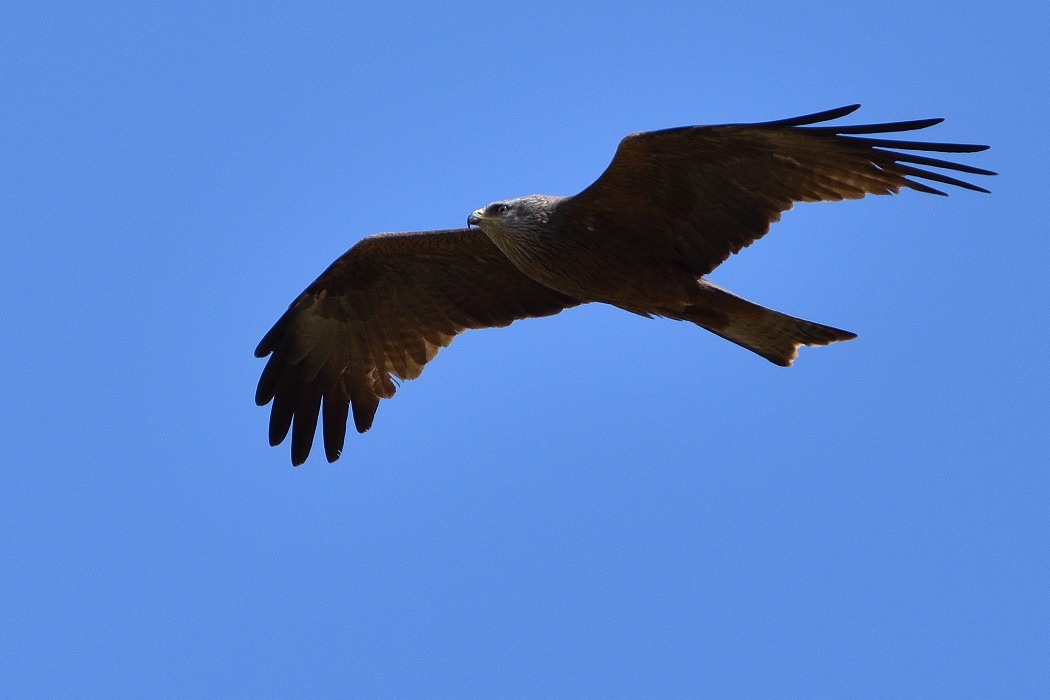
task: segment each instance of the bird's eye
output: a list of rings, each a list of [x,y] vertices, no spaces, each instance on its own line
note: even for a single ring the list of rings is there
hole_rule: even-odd
[[[498,216],[507,213],[511,207],[505,203],[500,203],[496,204],[492,207],[494,214]]]

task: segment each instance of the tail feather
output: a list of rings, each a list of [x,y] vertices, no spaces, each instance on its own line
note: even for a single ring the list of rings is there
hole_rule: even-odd
[[[857,337],[854,333],[804,320],[774,311],[738,297],[716,286],[701,280],[699,284],[699,295],[684,309],[681,318],[692,322],[781,366],[790,366],[796,357],[799,346],[822,346],[833,342],[850,340]]]

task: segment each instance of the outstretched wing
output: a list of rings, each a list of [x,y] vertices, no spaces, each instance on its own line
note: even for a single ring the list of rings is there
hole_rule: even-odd
[[[699,276],[710,272],[725,260],[767,233],[771,224],[796,202],[829,201],[860,198],[868,194],[891,194],[905,188],[936,194],[945,193],[919,180],[926,180],[983,192],[987,190],[929,168],[992,176],[992,171],[903,151],[966,153],[986,150],[982,145],[913,142],[874,138],[866,136],[923,129],[942,122],[941,118],[856,126],[808,126],[852,114],[859,104],[796,118],[764,123],[685,127],[633,134],[623,138],[610,165],[592,185],[560,206],[569,218],[584,222],[607,246],[616,245],[663,253]]]
[[[462,229],[404,234],[381,234],[364,239],[339,258],[295,300],[255,349],[256,357],[270,356],[258,384],[256,401],[260,406],[272,401],[269,429],[270,445],[282,443],[291,427],[291,458],[294,465],[302,464],[310,453],[319,413],[322,417],[326,457],[336,461],[343,447],[349,408],[358,432],[369,430],[380,399],[392,397],[396,389],[393,377],[405,380],[417,378],[426,364],[459,333],[467,329],[506,326],[516,319],[551,315],[581,302],[538,284],[520,272],[480,230]]]

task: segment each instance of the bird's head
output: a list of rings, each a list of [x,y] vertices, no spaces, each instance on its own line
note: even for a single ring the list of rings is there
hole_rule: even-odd
[[[494,202],[470,214],[467,220],[468,226],[478,226],[484,230],[530,230],[548,223],[550,216],[561,197],[542,195],[531,195],[523,197]]]

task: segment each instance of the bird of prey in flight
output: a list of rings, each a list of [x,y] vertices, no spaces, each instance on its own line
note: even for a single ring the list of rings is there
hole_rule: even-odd
[[[621,141],[610,164],[595,182],[574,196],[533,195],[494,202],[470,214],[464,229],[370,235],[347,251],[302,292],[257,345],[256,357],[269,357],[258,384],[256,402],[261,406],[272,401],[268,442],[280,445],[291,429],[291,462],[298,466],[308,458],[320,417],[326,458],[334,462],[342,452],[349,413],[358,432],[369,430],[380,401],[395,395],[395,380],[417,379],[425,364],[464,330],[505,326],[520,318],[547,316],[590,301],[606,303],[637,314],[689,321],[784,367],[792,364],[800,345],[823,345],[856,337],[854,333],[792,317],[742,299],[703,279],[721,263],[762,236],[796,202],[836,201],[898,192],[903,188],[944,195],[929,182],[983,192],[988,191],[940,171],[994,176],[989,170],[927,156],[923,152],[968,153],[986,150],[982,145],[918,142],[871,136],[926,129],[942,119],[841,126],[823,124],[854,112],[859,104],[794,118],[760,123],[683,127],[631,134]]]

